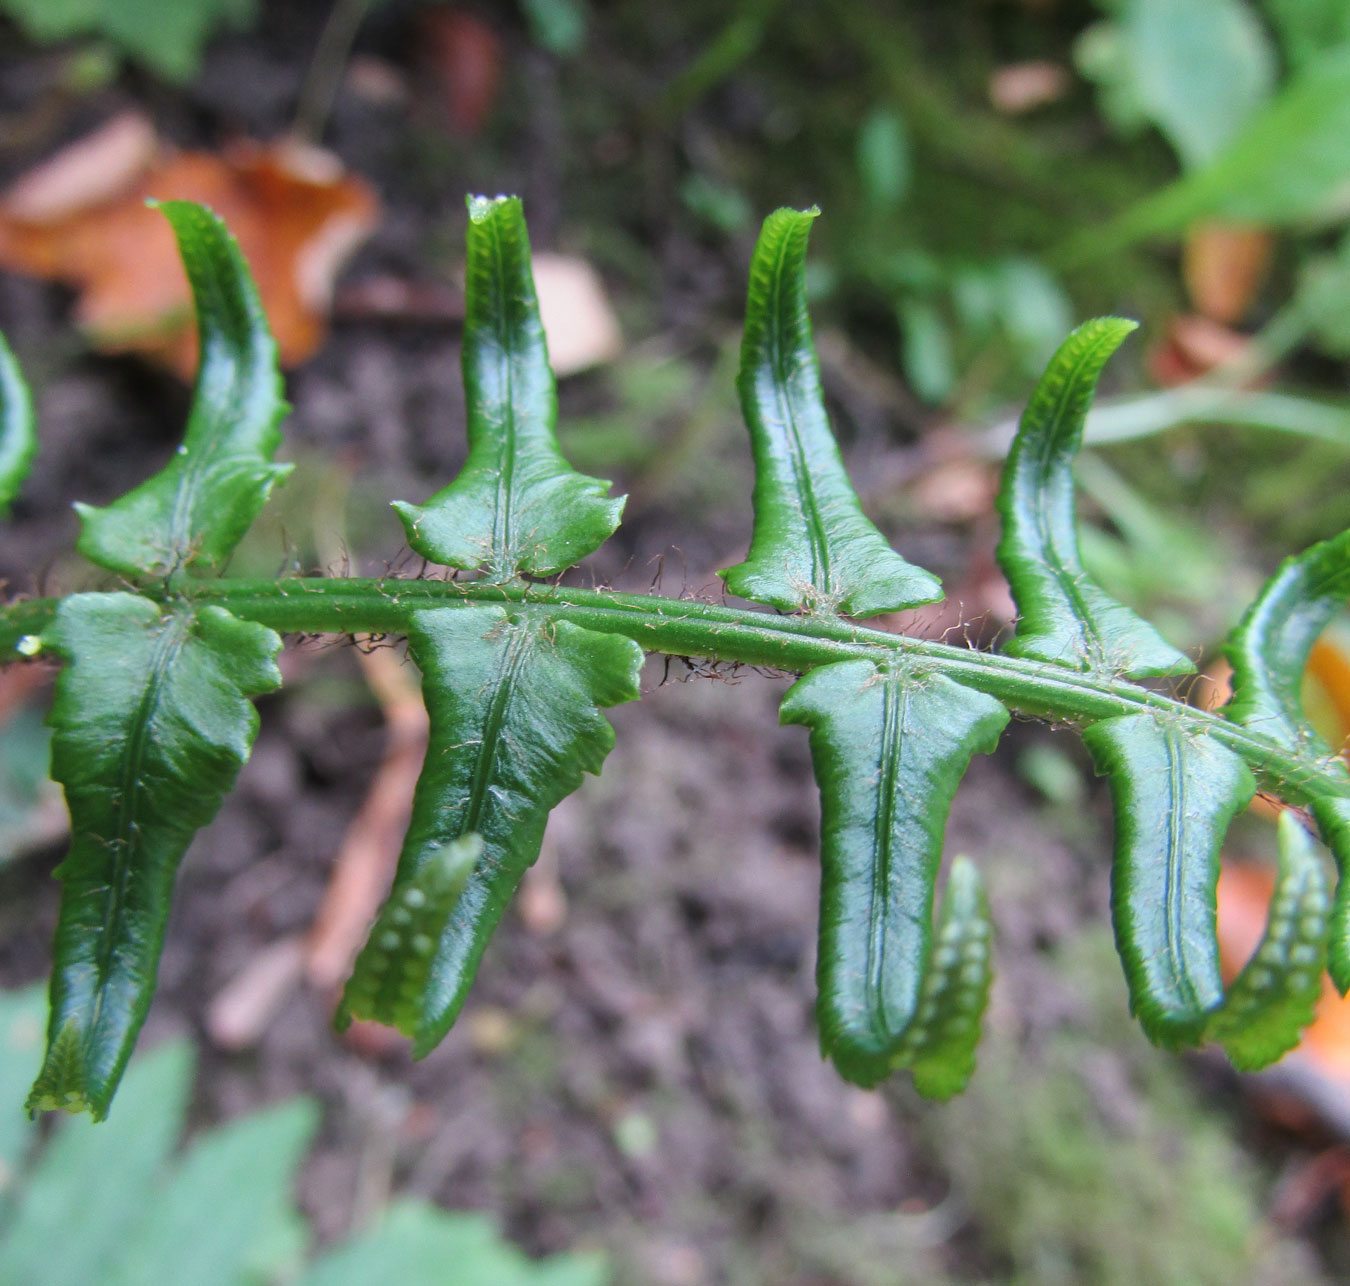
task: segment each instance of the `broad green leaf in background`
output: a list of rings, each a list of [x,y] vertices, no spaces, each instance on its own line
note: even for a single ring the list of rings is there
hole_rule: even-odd
[[[1095,584],[1088,576],[1079,554],[1072,466],[1081,442],[1085,418],[1103,365],[1136,324],[1119,318],[1098,318],[1077,328],[1057,351],[1035,389],[1021,420],[1004,469],[998,504],[1004,526],[997,557],[1011,587],[1019,615],[1015,635],[1005,648],[1012,655],[1037,659],[1077,669],[1137,676],[1182,673],[1194,668],[1189,660],[1163,640],[1154,628]]]
[[[122,1246],[98,1280],[106,1286],[234,1286],[275,1279],[276,1272],[300,1261],[307,1236],[304,1223],[291,1198],[294,1177],[319,1123],[317,1103],[307,1099],[297,1099],[236,1119],[199,1135],[148,1195],[147,1203],[127,1228]]]
[[[1269,96],[1275,84],[1276,58],[1260,21],[1245,0],[1187,0],[1183,5],[1171,0],[1126,0],[1120,13],[1121,47],[1133,85],[1133,98],[1174,145],[1186,169],[1196,169],[1213,159]]]
[[[950,802],[973,754],[990,752],[1010,715],[1000,702],[939,675],[913,672],[900,663],[884,671],[863,660],[822,665],[799,680],[783,699],[781,722],[807,725],[822,808],[822,879],[817,1007],[822,1046],[846,1079],[872,1086],[918,1051],[906,1045],[906,1036],[919,1014],[929,962],[934,889]],[[926,1052],[935,1063],[945,1043],[934,1040]],[[955,1062],[967,1057],[964,1050],[952,1049]],[[928,1014],[918,1024],[927,1028],[936,1015]]]
[[[471,197],[469,204],[468,251],[463,366],[468,412],[469,456],[457,479],[421,506],[394,501],[412,549],[436,563],[467,570],[483,569],[495,580],[509,580],[522,573],[542,577],[569,567],[602,544],[619,524],[625,498],[607,499],[608,482],[578,474],[564,459],[556,439],[557,398],[530,267],[530,249],[521,201],[514,197]]]
[[[116,1117],[101,1126],[85,1120],[65,1122],[32,1171],[26,1176],[17,1200],[15,1214],[0,1241],[0,1281],[33,1286],[85,1286],[106,1281],[105,1271],[131,1226],[144,1214],[152,1200],[154,1179],[169,1156],[181,1128],[192,1078],[192,1053],[185,1044],[166,1044],[137,1060],[124,1080]]]
[[[766,219],[752,259],[738,388],[755,458],[754,527],[747,561],[721,573],[731,593],[787,611],[802,609],[866,616],[938,600],[942,592],[935,576],[904,561],[864,515],[845,470],[826,415],[808,315],[804,273],[807,238],[817,212],[780,209]]]
[[[427,863],[444,861],[445,846],[472,833],[482,836],[483,852],[439,932],[421,995],[392,1002],[381,990],[358,983],[344,998],[351,1015],[405,1027],[410,1001],[416,1000],[415,1055],[424,1055],[437,1044],[455,1020],[491,935],[523,873],[536,860],[549,810],[580,785],[583,771],[598,773],[615,735],[598,708],[636,699],[643,652],[633,640],[490,606],[421,611],[409,624],[409,651],[423,675],[423,693],[430,719],[429,745],[390,899],[395,906],[404,889],[418,886]],[[355,969],[357,978],[395,968],[377,940],[367,942]]]
[[[33,1133],[35,1121],[17,1108],[40,1065],[47,1014],[47,987],[40,983],[18,990],[0,992],[0,1106],[0,1146],[0,1200],[7,1200],[11,1193],[15,1174]]]
[[[210,605],[196,614],[125,593],[75,595],[63,602],[43,643],[67,662],[57,680],[51,713],[53,778],[63,785],[73,827],[69,854],[56,872],[64,885],[54,950],[48,1054],[29,1100],[29,1107],[86,1110],[102,1120],[149,1007],[176,868],[194,833],[214,816],[248,754],[257,728],[257,714],[248,698],[270,691],[281,683],[275,659],[282,642],[271,630]]]
[[[1216,932],[1216,891],[1219,849],[1229,822],[1251,800],[1256,786],[1250,771],[1239,757],[1211,740],[1172,728],[1151,713],[1112,718],[1091,725],[1083,735],[1099,773],[1108,777],[1117,822],[1112,872],[1112,912],[1118,952],[1125,967],[1133,1011],[1149,1038],[1163,1047],[1179,1048],[1200,1043],[1210,1014],[1223,1000]]]
[[[1295,68],[1300,67],[1326,50],[1342,45],[1350,45],[1350,6],[1343,0],[1264,0],[1264,10],[1281,41],[1289,61]]]
[[[1209,163],[1133,205],[1106,224],[1078,233],[1061,253],[1064,261],[1080,262],[1119,253],[1126,246],[1154,236],[1176,234],[1199,219],[1210,217],[1267,225],[1318,224],[1344,214],[1346,177],[1350,172],[1350,44],[1333,47],[1298,70],[1281,91],[1252,116],[1243,130]]]
[[[258,0],[126,0],[0,0],[0,11],[9,14],[35,41],[50,42],[91,35],[102,35],[125,53],[171,81],[187,81],[199,71],[204,44],[223,25],[243,29],[254,21]]]
[[[82,522],[78,550],[98,565],[134,578],[173,572],[183,568],[204,571],[220,567],[256,517],[272,488],[290,472],[291,466],[271,463],[280,441],[279,422],[285,411],[275,345],[249,272],[235,241],[221,221],[203,206],[175,200],[159,206],[172,225],[192,288],[197,313],[201,353],[193,402],[183,444],[161,472],[103,509],[77,504]]]
[[[37,448],[35,419],[31,394],[19,368],[17,361],[4,338],[0,334],[0,517],[4,517],[28,474]]]
[[[1209,1023],[1206,1035],[1221,1042],[1234,1065],[1242,1071],[1255,1071],[1276,1061],[1297,1044],[1301,1032],[1313,1019],[1326,957],[1326,929],[1330,902],[1322,866],[1310,839],[1291,811],[1283,812],[1279,824],[1279,866],[1265,933],[1251,960],[1232,983],[1222,1005]]]
[[[522,0],[522,8],[528,22],[532,38],[541,47],[560,57],[571,57],[581,52],[587,42],[588,14],[585,0]]]
[[[391,1202],[375,1227],[326,1254],[303,1276],[297,1286],[369,1286],[377,1282],[397,1282],[415,1286],[446,1281],[447,1268],[452,1265],[455,1286],[605,1286],[611,1279],[603,1255],[583,1253],[560,1254],[539,1262],[532,1261],[499,1237],[488,1218],[480,1214],[446,1213],[418,1200],[404,1199]]]

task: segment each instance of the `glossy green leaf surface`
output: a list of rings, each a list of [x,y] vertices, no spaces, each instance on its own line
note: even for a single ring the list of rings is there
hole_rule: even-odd
[[[385,1021],[410,1038],[416,1036],[421,1019],[421,1003],[431,978],[434,951],[447,922],[483,850],[482,838],[474,832],[451,841],[429,856],[389,898],[369,933],[369,946],[363,951],[346,986],[338,1022],[343,1026],[350,1017]]]
[[[1343,995],[1350,991],[1350,797],[1324,796],[1313,800],[1310,809],[1324,841],[1334,857],[1339,874],[1334,896],[1329,928],[1327,968],[1334,984]]]
[[[421,506],[395,501],[410,547],[433,562],[467,570],[484,569],[493,580],[509,580],[521,573],[542,576],[565,569],[601,545],[619,524],[625,498],[608,499],[609,482],[579,474],[566,462],[556,441],[557,398],[531,271],[529,241],[520,199],[473,197],[469,203],[463,367],[468,417],[469,455],[457,479]]]
[[[71,849],[56,873],[64,885],[55,942],[47,1058],[30,1095],[29,1107],[88,1111],[103,1118],[151,1001],[174,874],[194,832],[213,817],[250,750],[258,719],[249,698],[272,690],[281,683],[276,661],[281,639],[268,628],[238,619],[219,607],[174,611],[130,593],[80,594],[65,600],[43,642],[67,662],[57,681],[52,709],[52,777],[63,785],[71,819]]]
[[[1350,533],[1350,529],[1285,561],[1266,585],[1226,644],[1224,652],[1232,668],[1232,697],[1222,712],[1230,719],[1294,747],[1305,747],[1319,754],[1331,755],[1331,750],[1313,729],[1304,714],[1301,689],[1308,656],[1319,635],[1350,599]]]
[[[898,663],[884,672],[868,662],[850,661],[819,667],[798,681],[786,695],[780,713],[782,723],[807,725],[822,811],[822,879],[817,1011],[823,1049],[849,1081],[871,1086],[890,1072],[898,1056],[913,1054],[904,1042],[918,1011],[929,965],[934,889],[950,802],[973,754],[992,750],[1009,716],[1001,703],[943,676],[910,671]]]
[[[1019,614],[1015,636],[1004,649],[1015,656],[1041,660],[1076,669],[1137,676],[1183,673],[1195,668],[1187,658],[1165,642],[1152,627],[1094,583],[1086,573],[1079,550],[1072,465],[1081,443],[1084,422],[1104,364],[1136,324],[1110,317],[1091,320],[1076,329],[1053,356],[1022,417],[1004,469],[997,507],[1004,523],[997,557],[1012,590]]]
[[[934,947],[919,1006],[897,1065],[910,1066],[918,1093],[930,1098],[946,1100],[964,1089],[974,1071],[981,1016],[986,1008],[992,977],[992,931],[987,900],[976,866],[960,856],[953,861],[941,908]]]
[[[865,516],[847,475],[826,414],[808,315],[805,282],[805,257],[810,225],[818,212],[780,209],[766,219],[752,259],[738,386],[755,462],[754,527],[747,561],[721,573],[731,593],[787,611],[841,612],[862,617],[941,599],[939,580],[904,560]]]
[[[1255,791],[1254,776],[1239,757],[1210,739],[1185,732],[1148,713],[1104,720],[1089,727],[1083,735],[1099,773],[1108,777],[1117,822],[1112,870],[1112,912],[1117,948],[1125,968],[1133,1011],[1151,1041],[1172,1049],[1202,1041],[1208,1016],[1223,1000],[1216,932],[1216,891],[1219,848],[1231,818],[1248,804]]]
[[[1279,820],[1279,866],[1265,933],[1251,960],[1234,980],[1219,1011],[1212,1018],[1206,1035],[1221,1042],[1235,1067],[1252,1072],[1275,1062],[1298,1043],[1301,1030],[1312,1021],[1326,958],[1326,935],[1330,901],[1321,864],[1309,837],[1292,812],[1284,811]]]
[[[14,355],[4,338],[0,334],[0,517],[5,515],[27,476],[37,447],[35,418],[31,394]]]
[[[405,889],[425,887],[427,863],[444,861],[446,845],[471,834],[481,835],[483,850],[439,932],[421,993],[390,999],[377,987],[365,1016],[405,1028],[410,1003],[420,1015],[412,1032],[418,1057],[432,1049],[455,1020],[491,934],[523,873],[536,860],[549,810],[581,784],[583,771],[598,773],[615,737],[600,708],[637,698],[642,650],[631,640],[492,606],[421,612],[409,628],[409,652],[423,674],[423,692],[430,719],[429,745],[390,899],[395,909]],[[384,950],[378,940],[370,941],[357,964],[357,977],[389,969],[373,958]]]
[[[289,473],[291,465],[271,463],[280,442],[279,423],[286,410],[273,340],[253,282],[236,243],[221,221],[203,206],[174,200],[159,206],[172,226],[192,290],[198,321],[200,357],[192,406],[182,446],[159,473],[105,508],[76,504],[83,525],[76,548],[94,563],[133,578],[184,570],[207,571],[221,566],[261,509],[273,487]]]

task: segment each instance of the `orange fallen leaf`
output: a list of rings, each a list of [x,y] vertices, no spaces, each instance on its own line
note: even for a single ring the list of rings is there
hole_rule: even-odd
[[[78,290],[77,319],[100,350],[141,352],[190,379],[196,366],[196,338],[187,283],[166,220],[144,204],[147,198],[192,200],[209,205],[228,223],[251,267],[285,365],[294,366],[311,356],[323,341],[334,279],[343,262],[371,231],[378,216],[378,201],[366,182],[345,173],[336,156],[288,139],[269,144],[240,140],[219,153],[174,150],[157,138],[145,118],[129,113],[67,148],[17,182],[0,199],[0,267],[69,284]]]
[[[1183,257],[1183,273],[1188,292],[1197,311],[1211,321],[1226,325],[1236,324],[1246,315],[1263,280],[1273,252],[1273,238],[1267,230],[1253,226],[1211,221],[1193,225],[1186,234]]]

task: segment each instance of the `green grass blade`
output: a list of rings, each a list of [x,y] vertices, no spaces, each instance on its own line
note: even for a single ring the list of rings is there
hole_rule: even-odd
[[[491,579],[505,581],[522,574],[545,576],[565,569],[601,545],[619,524],[625,498],[607,499],[608,482],[580,474],[567,463],[556,441],[557,398],[531,271],[529,241],[520,199],[474,197],[469,200],[467,287],[463,366],[468,416],[469,455],[459,476],[423,506],[394,502],[413,550],[436,563],[467,570],[485,569]]]
[[[183,444],[160,472],[104,509],[76,504],[82,523],[77,549],[94,563],[133,578],[186,569],[205,571],[220,567],[261,510],[272,488],[288,474],[292,466],[271,463],[280,441],[279,423],[286,410],[273,340],[251,276],[236,243],[221,221],[204,206],[174,200],[159,207],[171,223],[192,289],[198,320],[200,355],[195,392]]]
[[[1312,1022],[1326,957],[1326,934],[1330,900],[1320,860],[1307,833],[1289,810],[1279,817],[1279,867],[1266,930],[1254,955],[1232,984],[1219,1011],[1211,1018],[1207,1036],[1222,1043],[1234,1067],[1252,1072],[1273,1063],[1297,1045],[1302,1029]]]
[[[1195,668],[1186,657],[1166,643],[1153,628],[1091,581],[1081,561],[1076,525],[1073,462],[1080,446],[1084,422],[1103,366],[1136,323],[1109,317],[1091,320],[1075,330],[1053,356],[1022,417],[1005,466],[997,505],[1004,524],[997,555],[1020,612],[1016,632],[1006,649],[1011,655],[1045,661],[1076,669],[1137,676],[1183,673]]]
[[[755,462],[754,527],[747,561],[721,573],[730,593],[788,611],[801,609],[863,617],[941,599],[941,584],[929,573],[906,562],[865,516],[847,475],[826,414],[808,314],[805,284],[805,255],[810,226],[818,211],[779,210],[767,217],[752,259],[738,386]]]
[[[75,595],[65,600],[43,642],[68,662],[57,681],[52,710],[52,776],[63,785],[71,817],[71,849],[56,873],[64,885],[55,942],[47,1057],[28,1100],[30,1109],[86,1110],[103,1119],[153,996],[157,966],[176,868],[195,831],[213,817],[250,750],[258,718],[249,698],[278,687],[280,638],[264,626],[238,620],[220,607],[174,611],[127,593]]]
[[[0,334],[0,516],[5,516],[28,474],[37,448],[35,417],[31,394],[14,354]]]
[[[822,666],[798,681],[783,699],[781,722],[807,725],[822,811],[822,879],[817,1010],[822,1046],[847,1080],[870,1086],[890,1073],[918,1011],[929,961],[935,883],[949,804],[973,754],[991,751],[1009,716],[1002,703],[939,675],[912,673],[900,666],[883,671],[862,660]]]
[[[437,930],[429,969],[419,963],[411,976],[425,980],[419,992],[392,997],[384,988],[367,986],[369,977],[412,969],[411,962],[388,961],[380,939],[368,941],[356,966],[357,984],[346,998],[352,1014],[407,1028],[409,1006],[416,1006],[415,1053],[420,1057],[436,1045],[454,1021],[491,935],[523,873],[536,860],[549,810],[580,785],[583,771],[598,773],[614,740],[613,730],[599,709],[637,698],[642,651],[633,640],[488,606],[422,612],[409,626],[409,650],[423,675],[423,691],[430,718],[429,745],[390,899],[391,917],[406,889],[425,887],[427,864],[444,861],[445,846],[472,833],[482,837],[482,854]]]
[[[1210,1014],[1223,1000],[1216,932],[1216,891],[1219,848],[1229,822],[1251,800],[1256,786],[1250,771],[1238,756],[1210,740],[1178,729],[1147,713],[1105,720],[1091,725],[1083,735],[1099,772],[1108,777],[1116,814],[1116,835],[1112,874],[1112,911],[1117,946],[1129,986],[1132,1010],[1152,1042],[1173,1049],[1200,1043]]]

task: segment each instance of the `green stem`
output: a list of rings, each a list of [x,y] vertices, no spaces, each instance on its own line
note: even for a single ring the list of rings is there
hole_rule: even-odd
[[[1296,805],[1324,795],[1350,796],[1350,781],[1337,762],[1300,754],[1266,737],[1158,692],[1124,680],[885,632],[836,618],[806,615],[776,615],[700,601],[515,582],[509,585],[433,580],[316,578],[283,580],[187,580],[138,590],[154,600],[176,597],[223,606],[238,617],[264,624],[282,633],[403,634],[416,611],[469,604],[513,602],[589,629],[629,636],[647,651],[765,667],[796,673],[841,660],[880,660],[900,654],[998,699],[1020,713],[1078,726],[1143,710],[1153,710],[1196,735],[1208,735],[1243,757],[1264,785]],[[22,601],[0,608],[0,655],[14,653],[25,637],[40,634],[56,610],[58,599]]]

